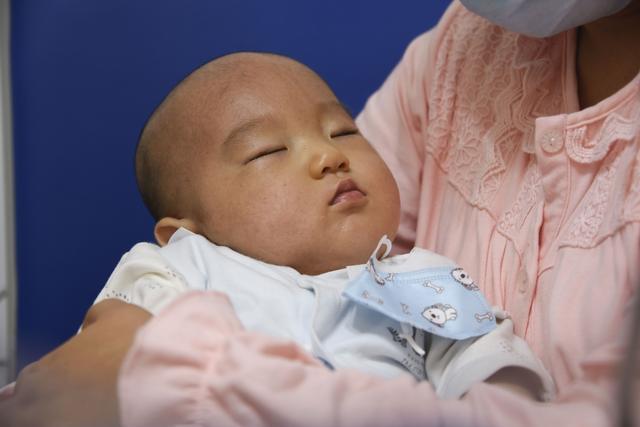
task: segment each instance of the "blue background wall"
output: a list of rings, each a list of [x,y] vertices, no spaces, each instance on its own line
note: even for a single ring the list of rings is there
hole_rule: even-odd
[[[18,357],[19,367],[36,359],[72,335],[123,252],[139,240],[152,240],[152,222],[136,192],[132,163],[136,139],[144,120],[168,90],[191,70],[215,56],[237,50],[268,50],[295,57],[318,71],[355,113],[361,109],[368,95],[378,88],[399,58],[410,40],[435,24],[450,0],[369,1],[361,0],[247,0],[243,1],[187,0],[13,0],[12,4],[12,75],[14,111],[18,280]]]

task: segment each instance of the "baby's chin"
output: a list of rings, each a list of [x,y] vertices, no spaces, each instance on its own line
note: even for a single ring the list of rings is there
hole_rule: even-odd
[[[334,271],[343,269],[350,265],[364,264],[366,261],[359,263],[348,264],[342,263],[317,265],[308,267],[304,267],[296,268],[297,271],[302,274],[311,276],[315,276]]]
[[[359,256],[352,254],[349,258],[341,257],[341,259],[332,260],[327,257],[326,256],[322,262],[317,262],[307,265],[301,265],[294,268],[302,274],[309,275],[318,275],[342,269],[350,266],[364,264],[367,262],[371,253],[376,248],[375,247],[370,252],[365,255]]]
[[[385,235],[392,241],[396,233],[383,233],[378,230],[365,233],[360,233],[351,239],[336,239],[327,247],[316,247],[314,251],[308,252],[301,258],[298,253],[293,259],[289,259],[290,263],[282,263],[292,267],[302,274],[309,275],[318,275],[332,271],[339,270],[349,266],[366,264]],[[385,244],[381,246],[375,255],[379,258],[384,255],[386,249]]]

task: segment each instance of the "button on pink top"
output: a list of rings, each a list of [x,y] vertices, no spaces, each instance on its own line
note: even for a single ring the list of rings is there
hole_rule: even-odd
[[[524,337],[555,378],[558,393],[555,402],[538,404],[493,385],[478,384],[461,401],[438,401],[429,385],[404,379],[385,381],[351,372],[332,372],[289,348],[267,346],[263,337],[237,339],[217,314],[195,316],[193,312],[211,310],[223,313],[224,300],[211,296],[188,297],[176,303],[144,329],[128,357],[120,383],[124,424],[143,426],[168,405],[177,405],[167,420],[198,420],[196,425],[359,425],[606,426],[614,420],[617,365],[623,355],[632,299],[640,279],[640,75],[614,95],[591,108],[579,111],[575,72],[575,35],[571,32],[545,39],[534,39],[507,32],[468,12],[455,1],[436,29],[417,38],[383,86],[370,100],[358,120],[361,130],[387,161],[401,189],[403,215],[397,243],[409,249],[414,243],[452,258],[472,274],[491,303],[505,308],[514,318],[516,333]],[[191,327],[216,329],[215,338],[188,337],[179,332]],[[185,396],[193,388],[201,392],[197,400]],[[145,389],[155,399],[135,399]],[[173,335],[166,329],[168,324],[177,325]],[[225,363],[225,369],[213,369],[214,363]],[[188,348],[189,359],[180,359]]]

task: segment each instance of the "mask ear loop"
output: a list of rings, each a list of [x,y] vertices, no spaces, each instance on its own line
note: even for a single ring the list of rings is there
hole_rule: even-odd
[[[367,263],[367,268],[375,281],[377,283],[383,287],[385,283],[385,279],[378,274],[376,267],[376,263],[378,262],[377,255],[383,244],[385,247],[385,252],[381,255],[380,260],[384,259],[390,252],[392,244],[390,240],[387,235],[383,235],[375,249],[369,259]]]
[[[392,248],[392,243],[390,240],[387,235],[383,235],[381,239],[379,240],[378,244],[372,254],[370,258],[373,258],[374,260],[378,260],[377,255],[383,245],[385,246],[385,250],[383,254],[380,256],[379,260],[386,258],[389,254]]]

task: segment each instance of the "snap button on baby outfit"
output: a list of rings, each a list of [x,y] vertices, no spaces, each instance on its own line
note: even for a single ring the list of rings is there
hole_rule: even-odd
[[[548,131],[543,134],[541,138],[540,143],[544,151],[548,153],[555,153],[562,149],[564,142],[563,134],[557,131]]]

